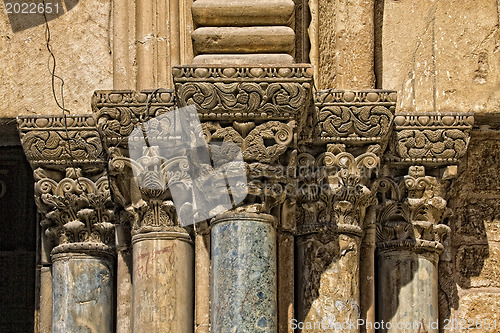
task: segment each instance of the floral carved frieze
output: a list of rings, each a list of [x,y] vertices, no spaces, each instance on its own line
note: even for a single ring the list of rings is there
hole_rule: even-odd
[[[390,133],[395,110],[397,96],[396,91],[378,90],[347,91],[330,89],[317,92],[314,96],[314,111],[310,116],[309,124],[314,128],[310,131],[304,131],[301,140],[319,143],[340,142],[348,144],[385,143]]]
[[[57,167],[63,170],[67,165],[84,164],[103,164],[102,155],[103,151],[100,138],[95,126],[93,117],[86,115],[68,115],[66,116],[28,116],[18,117],[18,128],[21,140],[26,156],[32,167],[43,166]]]
[[[41,223],[45,234],[55,247],[51,253],[74,251],[112,251],[114,244],[114,208],[111,199],[105,162],[100,138],[91,115],[61,115],[55,116],[18,117],[18,127],[22,145],[28,160],[34,169],[35,189],[35,200],[38,210],[43,216]]]
[[[264,66],[238,67],[210,66],[206,67],[184,66],[175,67],[173,75],[179,106],[196,105],[201,121],[209,119],[231,120],[235,119],[242,120],[267,120],[274,119],[279,120],[296,119],[305,117],[306,105],[310,99],[313,71],[311,66],[303,65],[294,65],[285,67],[268,67]]]
[[[172,90],[160,89],[152,91],[142,91],[138,92],[125,90],[121,91],[96,91],[92,98],[92,107],[97,121],[96,126],[101,134],[102,140],[106,149],[113,147],[121,146],[126,147],[128,143],[124,139],[130,135],[139,122],[143,122],[170,111],[174,105],[174,94]]]
[[[465,154],[468,146],[470,134],[474,121],[473,114],[455,113],[423,113],[419,114],[409,113],[404,114],[397,114],[394,121],[394,136],[391,147],[391,155],[387,158],[392,163],[435,165],[456,164]]]

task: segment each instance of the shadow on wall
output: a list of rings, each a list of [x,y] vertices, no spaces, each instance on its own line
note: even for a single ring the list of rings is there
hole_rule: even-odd
[[[32,0],[28,1],[10,0],[3,0],[5,10],[8,16],[9,22],[13,32],[17,32],[40,25],[45,24],[44,11],[48,22],[49,21],[61,16],[73,9],[78,4],[79,0]]]
[[[453,209],[454,215],[449,218],[448,224],[452,230],[446,253],[442,253],[439,268],[439,300],[441,328],[445,319],[450,319],[452,309],[458,310],[460,302],[457,285],[462,289],[478,287],[487,287],[492,282],[484,263],[490,255],[490,249],[488,235],[495,229],[489,226],[494,221],[500,219],[500,213],[498,207],[498,200],[496,192],[500,190],[500,177],[498,173],[500,169],[500,161],[496,156],[500,147],[499,132],[482,133],[473,130],[467,156],[461,167],[463,171],[456,182],[449,205]],[[476,278],[481,276],[481,280]]]

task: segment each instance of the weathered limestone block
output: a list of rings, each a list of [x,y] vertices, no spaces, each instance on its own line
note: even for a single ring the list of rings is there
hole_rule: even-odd
[[[276,295],[277,284],[276,261],[276,233],[274,228],[275,218],[265,214],[237,214],[229,213],[216,217],[212,223],[212,238],[211,242],[212,264],[212,317],[211,328],[213,332],[226,332],[237,331],[250,332],[254,331],[269,332],[277,332],[277,318]]]
[[[374,0],[358,0],[354,1],[340,0],[331,1],[327,0],[309,0],[309,6],[311,13],[311,24],[309,28],[309,34],[311,42],[310,62],[318,69],[315,73],[315,81],[319,89],[325,89],[331,87],[346,89],[366,89],[375,88],[374,60]]]
[[[500,316],[497,310],[500,306],[500,290],[497,288],[475,288],[468,290],[459,290],[460,306],[458,309],[452,309],[452,314],[449,319],[448,326],[450,329],[461,330],[470,326],[473,327],[481,327],[481,332],[490,333],[498,332],[499,326]]]
[[[121,53],[115,55],[115,60],[119,62],[121,57],[128,57],[129,61],[128,67],[135,63],[136,85],[136,90],[159,88],[172,88],[172,66],[189,63],[193,58],[191,34],[193,27],[190,11],[193,0],[139,0],[129,5],[130,10],[135,8],[135,17],[129,12],[121,15],[128,15],[135,24],[131,30],[135,28],[135,54],[130,50],[125,50]],[[128,30],[123,30],[122,34],[129,34]],[[130,89],[134,88],[129,85],[124,88]]]
[[[192,35],[194,44],[194,50],[196,54],[208,54],[215,53],[219,54],[228,53],[287,53],[292,54],[295,44],[295,35],[293,29],[283,26],[270,27],[261,26],[257,27],[202,27],[195,30]]]
[[[113,332],[114,322],[114,293],[113,282],[114,278],[113,263],[113,257],[94,256],[78,253],[60,253],[53,255],[52,275],[53,295],[53,321],[52,332],[56,333],[71,332],[80,333],[92,331],[97,332]]]
[[[498,85],[498,74],[500,70],[500,54],[498,50],[499,35],[498,16],[498,2],[491,0],[468,2],[450,0],[438,2],[428,0],[419,2],[418,6],[413,3],[404,1],[385,1],[383,13],[382,42],[382,84],[384,88],[398,90],[399,96],[398,110],[413,112],[453,111],[460,112],[491,112],[498,111],[499,102]]]
[[[132,241],[134,262],[133,279],[134,283],[133,294],[134,301],[133,312],[133,332],[173,332],[188,333],[193,332],[193,310],[194,278],[193,247],[190,237],[187,233],[167,232],[151,232],[134,236]]]
[[[218,0],[196,0],[192,6],[192,10],[194,22],[199,26],[234,26],[266,26],[270,25],[275,26],[288,26],[293,21],[294,5],[293,0]]]

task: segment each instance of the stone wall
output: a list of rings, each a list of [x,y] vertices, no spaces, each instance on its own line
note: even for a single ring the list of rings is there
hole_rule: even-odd
[[[63,15],[48,15],[52,49],[57,60],[56,74],[64,79],[65,107],[73,113],[90,113],[90,99],[95,89],[112,87],[112,77],[113,73],[112,50],[111,0],[87,1],[72,1],[58,2],[60,12],[64,10]],[[53,98],[48,63],[49,53],[46,46],[45,23],[42,14],[7,14],[5,5],[13,1],[1,1],[0,6],[0,83],[0,98],[2,102],[0,106],[0,117],[13,117],[23,114],[52,114],[61,112]],[[60,102],[60,81],[56,80],[56,93]]]

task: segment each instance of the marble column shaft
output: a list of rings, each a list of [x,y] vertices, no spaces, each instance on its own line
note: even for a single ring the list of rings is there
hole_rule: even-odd
[[[211,242],[212,266],[212,287],[211,298],[212,309],[211,322],[212,332],[277,332],[277,305],[276,297],[277,283],[276,260],[276,233],[274,225],[275,219],[271,215],[246,213],[247,214],[227,213],[216,218],[212,221]]]
[[[305,323],[302,332],[323,332],[326,326],[329,332],[359,332],[359,327],[346,325],[350,323],[356,324],[360,316],[359,299],[359,267],[360,245],[361,241],[359,235],[344,233],[340,234],[333,231],[304,235],[297,238],[296,247],[296,260],[300,265],[297,270],[297,321]],[[322,322],[324,327],[319,327]]]
[[[377,282],[378,304],[378,322],[385,322],[384,328],[377,331],[383,333],[410,333],[419,332],[438,333],[438,254],[433,252],[419,253],[409,250],[398,250],[379,253],[377,266],[379,271]]]
[[[193,298],[194,278],[193,247],[189,234],[180,232],[150,232],[133,236],[132,240],[133,248],[133,333],[165,332],[186,333],[193,333]]]
[[[53,263],[52,268],[53,309],[52,322],[52,333],[65,333],[70,332],[74,333],[95,332],[109,333],[113,332],[114,314],[113,316],[114,292],[113,283],[114,277],[112,256],[105,253],[99,253],[92,255],[81,253],[59,253],[52,256]]]

